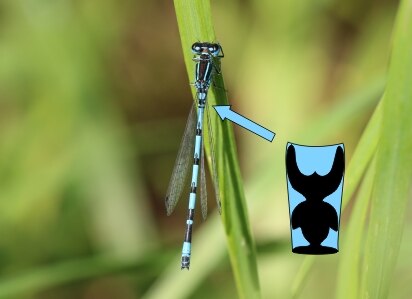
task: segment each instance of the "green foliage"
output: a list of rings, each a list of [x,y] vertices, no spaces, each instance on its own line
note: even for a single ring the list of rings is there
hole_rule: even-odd
[[[391,280],[397,261],[405,218],[405,212],[410,194],[412,183],[412,119],[410,115],[412,108],[412,58],[411,54],[412,48],[412,0],[403,0],[400,5],[394,31],[392,52],[388,74],[388,81],[382,105],[383,113],[380,140],[376,156],[376,171],[374,179],[368,236],[365,246],[365,256],[363,265],[361,295],[362,298],[388,298]]]
[[[368,206],[370,202],[373,183],[373,177],[375,173],[375,161],[373,161],[371,166],[368,169],[358,195],[358,200],[355,204],[349,224],[346,230],[345,238],[342,242],[341,248],[341,255],[339,263],[339,269],[338,273],[336,297],[337,299],[350,298],[359,298],[359,284],[361,272],[360,271],[361,267],[360,262],[361,262],[362,244],[365,228]]]

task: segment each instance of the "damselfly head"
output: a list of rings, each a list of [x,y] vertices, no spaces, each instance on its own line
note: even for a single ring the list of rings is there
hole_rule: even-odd
[[[213,56],[217,56],[219,55],[221,51],[221,47],[220,45],[216,43],[200,42],[195,42],[192,46],[192,52],[195,54],[200,55],[203,53],[207,53]]]

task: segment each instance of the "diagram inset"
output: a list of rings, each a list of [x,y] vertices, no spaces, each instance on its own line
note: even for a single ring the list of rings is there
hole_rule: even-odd
[[[344,145],[340,144],[327,146],[305,146],[288,143],[286,151],[286,166],[292,241],[292,250],[294,253],[307,254],[329,254],[338,252],[338,237],[342,192],[343,187],[345,163],[344,152]]]

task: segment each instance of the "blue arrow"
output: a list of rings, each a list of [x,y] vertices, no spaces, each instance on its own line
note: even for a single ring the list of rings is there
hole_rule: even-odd
[[[229,120],[254,133],[270,142],[272,142],[276,134],[245,117],[231,110],[231,105],[215,105],[214,108],[222,120],[228,119]]]

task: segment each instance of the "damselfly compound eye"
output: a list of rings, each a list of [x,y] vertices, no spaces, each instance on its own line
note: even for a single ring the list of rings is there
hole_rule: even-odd
[[[199,43],[194,43],[192,46],[192,51],[195,53],[200,53],[201,51],[201,44]]]

